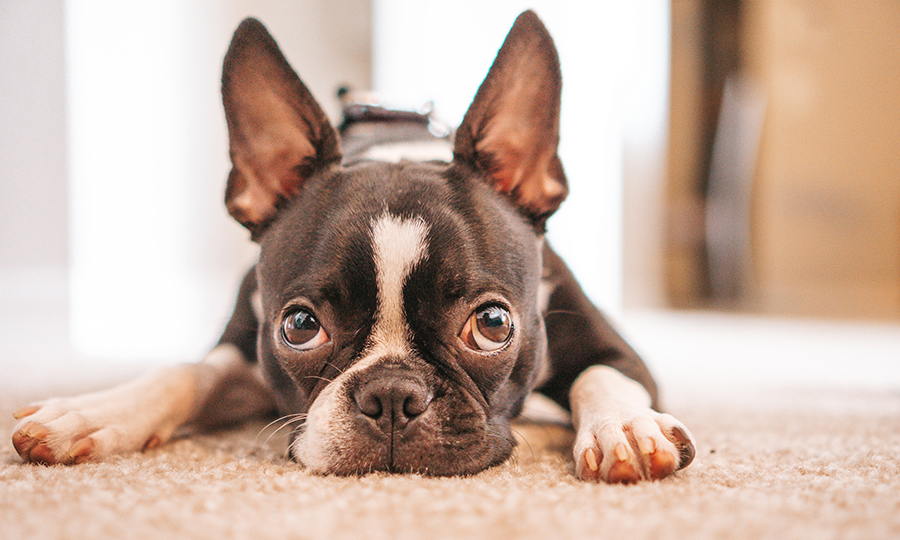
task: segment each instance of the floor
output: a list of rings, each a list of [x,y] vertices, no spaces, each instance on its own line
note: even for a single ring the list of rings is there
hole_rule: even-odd
[[[650,364],[663,390],[663,403],[690,427],[699,444],[696,462],[670,480],[628,488],[578,483],[572,475],[571,435],[553,426],[516,426],[520,442],[515,460],[470,478],[431,479],[413,476],[372,475],[357,479],[318,477],[283,459],[285,443],[264,421],[240,429],[178,440],[151,452],[122,456],[99,464],[67,468],[22,465],[5,434],[0,438],[0,538],[198,538],[221,537],[244,538],[501,538],[594,538],[601,529],[614,538],[889,538],[900,534],[900,467],[896,459],[900,402],[900,324],[792,320],[705,312],[631,311],[618,318],[619,327]],[[14,424],[10,412],[33,399],[103,388],[175,358],[152,361],[89,359],[72,351],[67,339],[65,302],[48,295],[0,303],[0,428],[7,434]]]

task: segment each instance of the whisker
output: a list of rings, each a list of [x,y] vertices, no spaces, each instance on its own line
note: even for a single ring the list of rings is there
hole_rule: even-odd
[[[318,379],[330,384],[334,380],[328,378],[316,375],[307,375],[309,376],[305,376],[301,379],[305,380],[308,379]]]
[[[286,427],[290,426],[291,424],[305,420],[308,415],[305,413],[297,413],[283,416],[271,422],[261,429],[257,435],[255,442],[258,442],[259,438],[263,433],[267,429],[279,422],[283,424],[273,431],[262,444],[261,446],[265,447],[273,437]]]
[[[518,446],[513,447],[512,451],[508,459],[508,460],[515,469],[520,469],[521,465],[519,451]]]
[[[260,431],[259,435],[260,434],[268,428],[277,423],[282,421],[283,420],[296,416],[295,414],[290,414],[283,416],[279,417],[265,425]]]
[[[534,462],[535,460],[535,454],[533,448],[528,440],[521,431],[517,430],[514,428],[510,427],[511,431],[519,436],[519,437],[525,444],[528,448],[531,455],[531,461]],[[518,449],[518,445],[516,445],[516,449]]]
[[[258,437],[267,429],[275,424],[284,420],[290,420],[298,417],[302,417],[306,416],[306,413],[294,413],[296,414],[291,414],[279,417],[269,423],[261,429],[257,436]]]
[[[297,420],[298,419],[293,419],[287,421],[281,426],[270,434],[267,438],[263,445],[264,446],[268,445],[268,444],[272,437],[273,437],[279,432],[286,427],[287,427]]]
[[[327,361],[326,360],[325,365],[333,367],[338,373],[339,375],[344,373],[344,370],[332,363]]]

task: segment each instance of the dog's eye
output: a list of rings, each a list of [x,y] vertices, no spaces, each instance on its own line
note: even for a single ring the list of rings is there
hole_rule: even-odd
[[[462,330],[460,337],[467,346],[476,351],[492,352],[500,349],[509,341],[513,330],[512,318],[508,310],[501,306],[495,304],[491,304],[479,308],[470,316]]]
[[[290,313],[284,320],[282,324],[282,338],[286,344],[295,349],[300,350],[310,350],[320,346],[328,342],[329,336],[314,315],[305,309],[299,309]]]

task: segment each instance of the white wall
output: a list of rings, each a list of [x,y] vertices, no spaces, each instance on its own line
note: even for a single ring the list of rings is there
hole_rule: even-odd
[[[84,2],[73,0],[65,3],[69,125],[71,245],[71,335],[76,350],[88,356],[135,358],[197,358],[213,343],[228,316],[240,276],[252,262],[255,251],[244,230],[229,219],[221,201],[228,169],[226,129],[220,102],[219,81],[222,60],[232,32],[242,18],[252,14],[262,20],[282,46],[286,55],[328,110],[335,114],[334,89],[344,81],[363,87],[369,86],[369,13],[367,0],[337,3],[321,0],[282,2],[160,0],[153,2]]]
[[[644,0],[633,2],[587,2],[572,0],[516,0],[433,2],[410,0],[374,0],[374,78],[377,90],[387,97],[413,104],[433,99],[440,114],[453,125],[458,124],[517,14],[532,7],[544,21],[559,50],[563,75],[562,135],[560,152],[570,184],[571,196],[549,223],[549,239],[568,262],[590,296],[606,309],[616,312],[623,306],[623,282],[640,280],[635,289],[660,291],[635,298],[635,304],[648,305],[662,301],[661,261],[661,220],[646,219],[650,208],[640,199],[634,208],[638,219],[629,220],[631,236],[643,245],[629,253],[624,248],[624,156],[628,148],[641,155],[629,170],[642,193],[639,199],[651,196],[661,205],[667,87],[668,37],[668,3],[662,0]],[[623,273],[627,253],[628,273]]]
[[[670,35],[671,14],[669,1],[644,0],[631,4],[634,9],[627,20],[630,28],[626,33],[628,54],[625,75],[629,88],[624,100],[623,137],[623,280],[622,289],[624,308],[668,308],[665,286],[666,214],[665,200],[667,177],[666,165],[669,101]]]
[[[0,1],[0,306],[20,310],[22,301],[38,296],[52,303],[65,301],[65,277],[68,260],[65,113],[63,14],[60,1],[36,0],[26,2]]]

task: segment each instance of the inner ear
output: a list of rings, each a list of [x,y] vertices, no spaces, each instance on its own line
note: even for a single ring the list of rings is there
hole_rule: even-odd
[[[297,195],[308,177],[325,166],[339,162],[341,157],[337,135],[318,103],[290,66],[273,39],[262,24],[254,19],[245,19],[236,30],[224,62],[222,80],[222,94],[229,134],[230,152],[233,168],[229,176],[226,194],[226,204],[231,216],[256,233],[274,218],[280,206]]]
[[[558,155],[561,79],[558,57],[552,39],[534,12],[527,11],[517,18],[457,132],[454,150],[455,160],[474,166],[488,178],[495,190],[507,196],[527,215],[541,222],[556,210],[567,194],[567,183]]]

